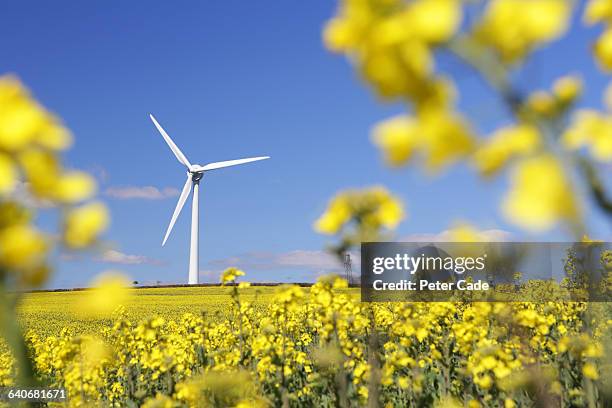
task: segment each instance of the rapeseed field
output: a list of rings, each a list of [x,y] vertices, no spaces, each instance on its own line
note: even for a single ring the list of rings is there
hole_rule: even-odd
[[[75,307],[83,297],[93,296],[92,291],[27,294],[17,309],[37,378],[47,386],[67,388],[70,406],[131,406],[166,407],[217,406],[482,406],[503,407],[526,406],[601,406],[610,401],[609,364],[610,314],[607,304],[545,302],[541,303],[361,303],[356,289],[348,289],[345,280],[327,276],[309,289],[296,286],[252,287],[245,283],[229,287],[130,289],[127,301],[106,318],[80,317]],[[3,348],[0,381],[3,385],[12,385],[13,375],[10,356]],[[228,269],[224,282],[232,284],[240,271]]]

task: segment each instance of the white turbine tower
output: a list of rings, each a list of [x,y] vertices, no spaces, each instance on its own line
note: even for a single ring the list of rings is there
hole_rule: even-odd
[[[162,246],[164,246],[181,211],[193,186],[192,211],[191,238],[189,272],[189,284],[198,284],[198,254],[199,212],[198,204],[199,188],[199,183],[203,176],[204,172],[226,167],[232,166],[260,160],[268,159],[269,156],[249,158],[217,162],[210,163],[203,166],[196,164],[192,165],[152,115],[149,116],[180,163],[187,167],[187,179],[181,193],[164,238]]]

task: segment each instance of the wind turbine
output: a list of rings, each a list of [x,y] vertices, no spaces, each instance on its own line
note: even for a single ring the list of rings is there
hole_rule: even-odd
[[[179,162],[187,167],[187,178],[173,214],[162,244],[164,246],[183,207],[193,187],[190,255],[189,272],[188,284],[198,284],[198,245],[199,223],[199,208],[198,204],[199,194],[199,184],[205,172],[221,168],[267,159],[270,157],[268,156],[248,158],[210,163],[203,166],[195,164],[192,165],[166,132],[157,121],[150,113],[150,118],[167,143]]]

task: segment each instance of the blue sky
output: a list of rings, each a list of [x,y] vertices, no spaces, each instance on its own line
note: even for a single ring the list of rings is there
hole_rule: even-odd
[[[183,282],[187,278],[190,205],[186,205],[165,248],[161,243],[185,173],[149,120],[148,113],[153,113],[193,164],[270,154],[271,160],[220,170],[205,176],[201,189],[200,267],[204,280],[215,280],[214,274],[227,265],[243,266],[252,280],[310,281],[316,273],[335,267],[322,251],[329,239],[313,232],[311,225],[334,193],[341,188],[384,184],[406,201],[409,217],[398,230],[398,236],[439,233],[461,218],[485,229],[498,228],[529,239],[568,239],[561,230],[533,237],[516,230],[499,216],[498,204],[506,185],[505,177],[485,184],[470,169],[460,165],[433,179],[414,167],[398,170],[386,169],[368,138],[372,124],[402,110],[400,105],[381,104],[360,81],[344,58],[326,52],[319,39],[322,26],[335,10],[334,2],[258,1],[227,0],[222,2],[199,1],[173,2],[37,2],[25,1],[5,3],[0,18],[0,72],[16,72],[43,104],[63,118],[76,137],[76,144],[65,157],[68,165],[94,172],[101,183],[101,196],[112,210],[112,225],[105,238],[111,253],[59,257],[51,287],[83,286],[104,269],[120,269],[141,282]],[[589,45],[601,30],[580,28],[533,59],[516,79],[527,88],[548,86],[557,75],[580,71],[589,83],[582,104],[598,107],[607,78],[598,72],[589,54]],[[474,74],[454,59],[442,57],[440,67],[455,72],[461,92],[461,109],[473,118],[482,133],[509,122],[501,105]],[[590,207],[587,220],[594,235],[610,239],[609,221]],[[42,210],[38,221],[49,229],[57,219],[52,211]],[[127,199],[130,193],[149,197]]]

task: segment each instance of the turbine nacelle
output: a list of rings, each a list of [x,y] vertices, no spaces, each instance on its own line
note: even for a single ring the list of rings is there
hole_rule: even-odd
[[[196,170],[192,168],[187,173],[189,178],[190,176],[193,183],[199,182],[202,178],[204,173],[204,170]]]

